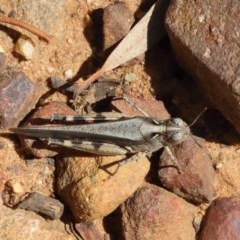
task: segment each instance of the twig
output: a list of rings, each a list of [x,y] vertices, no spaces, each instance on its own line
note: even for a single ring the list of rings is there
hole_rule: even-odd
[[[11,24],[22,28],[34,34],[40,38],[41,38],[47,42],[48,44],[50,40],[50,37],[45,33],[39,29],[31,25],[17,19],[11,17],[1,16],[0,17],[0,22],[5,23]]]
[[[63,214],[64,206],[59,200],[49,197],[48,197],[36,192],[33,192],[29,194],[27,198],[22,201],[18,206],[18,208],[19,208],[36,212],[37,213],[41,214],[53,220],[55,219],[59,219],[62,215]]]
[[[104,72],[104,69],[102,68],[100,69],[96,72],[83,82],[80,86],[76,87],[75,92],[74,90],[74,95],[78,95],[89,86],[98,78],[99,78],[102,73]]]

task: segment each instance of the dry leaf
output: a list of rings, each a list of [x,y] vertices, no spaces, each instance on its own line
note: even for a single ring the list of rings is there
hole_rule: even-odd
[[[151,8],[142,19],[138,22],[126,36],[113,51],[109,56],[103,66],[83,83],[75,93],[78,94],[86,88],[102,74],[113,69],[126,62],[136,57],[145,52],[149,49],[161,39],[165,34],[164,21],[165,15],[169,2],[168,0],[158,0]]]

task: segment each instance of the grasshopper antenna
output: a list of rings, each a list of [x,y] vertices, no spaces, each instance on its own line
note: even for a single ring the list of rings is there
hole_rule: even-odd
[[[204,113],[207,109],[207,107],[205,107],[197,116],[190,125],[187,125],[190,127],[194,125],[197,121]],[[196,141],[196,140],[190,133],[190,136],[197,145],[202,148],[202,145],[200,144],[198,143],[200,142]]]
[[[197,116],[190,125],[187,126],[192,127],[198,120],[203,114],[207,109],[207,107],[205,107]]]

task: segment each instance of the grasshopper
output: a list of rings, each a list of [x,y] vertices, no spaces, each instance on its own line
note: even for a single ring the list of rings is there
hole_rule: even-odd
[[[35,126],[15,128],[9,130],[20,135],[39,138],[45,141],[47,140],[49,145],[53,145],[62,146],[86,152],[103,155],[131,155],[131,157],[126,159],[119,164],[119,166],[138,158],[138,153],[142,153],[149,156],[154,152],[164,147],[170,155],[171,159],[173,160],[174,166],[178,167],[177,161],[170,149],[168,145],[175,145],[180,143],[187,139],[191,135],[189,126],[181,118],[174,118],[166,120],[160,120],[147,116],[147,114],[133,103],[129,99],[125,98],[128,102],[139,110],[144,113],[145,117],[134,117],[128,118],[119,113],[101,113],[89,115],[53,115],[51,121],[57,121],[74,122],[75,124],[55,126]],[[83,123],[91,121],[93,123]]]

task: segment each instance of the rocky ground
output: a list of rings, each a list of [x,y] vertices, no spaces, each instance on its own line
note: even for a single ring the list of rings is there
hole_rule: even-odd
[[[0,211],[0,239],[6,240],[19,239],[80,239],[79,234],[84,239],[195,239],[197,232],[200,239],[216,239],[213,230],[222,231],[222,235],[236,239],[236,229],[230,227],[232,222],[239,220],[240,197],[240,164],[239,111],[239,54],[240,50],[238,36],[240,29],[235,10],[240,8],[238,1],[232,1],[235,8],[224,3],[220,3],[227,19],[218,21],[221,12],[208,10],[217,8],[217,4],[195,2],[184,8],[179,1],[172,1],[167,13],[166,22],[167,35],[144,55],[103,75],[104,79],[113,79],[113,83],[121,81],[118,91],[127,93],[129,97],[150,115],[159,118],[179,117],[190,124],[206,105],[208,109],[190,129],[195,136],[172,150],[184,172],[179,173],[176,168],[167,168],[171,160],[165,150],[152,155],[151,162],[145,157],[125,165],[111,179],[102,166],[110,166],[107,171],[114,172],[117,167],[111,163],[122,159],[118,156],[105,157],[52,148],[36,141],[20,139],[14,134],[0,134],[0,189],[2,193]],[[80,98],[62,89],[54,91],[49,81],[54,77],[72,82],[76,80],[79,85],[102,65],[106,56],[106,50],[118,40],[120,29],[127,32],[133,23],[141,18],[155,1],[125,1],[126,5],[118,6],[107,18],[103,18],[107,6],[115,1],[99,0],[62,0],[54,1],[40,0],[1,0],[0,15],[14,17],[30,24],[44,31],[50,38],[49,43],[21,28],[8,24],[0,24],[0,70],[0,110],[2,131],[20,124],[39,124],[39,118],[50,119],[52,114],[73,114],[92,111],[91,103],[82,108],[83,102],[94,103],[92,94]],[[117,110],[128,116],[140,115],[125,102],[118,99],[107,105],[98,104],[96,110]],[[41,193],[48,204],[37,205],[40,215],[36,210],[28,211],[18,205],[33,192]],[[33,55],[28,59],[15,51],[16,43],[22,34],[27,36],[34,47]],[[123,18],[117,30],[108,24],[118,20],[117,13]],[[94,92],[104,94],[103,88],[109,89],[108,84],[96,86]],[[230,216],[227,221],[223,221],[226,217],[226,212]],[[189,21],[195,16],[196,21]]]

